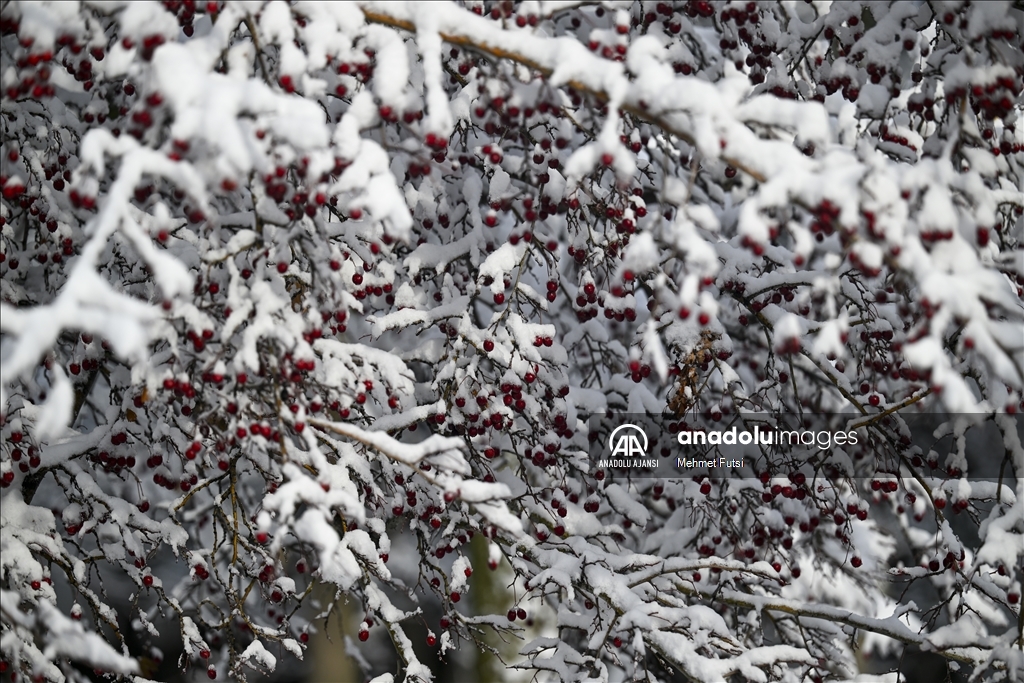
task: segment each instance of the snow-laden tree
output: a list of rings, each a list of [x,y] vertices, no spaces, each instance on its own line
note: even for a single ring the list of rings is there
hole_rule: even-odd
[[[171,615],[183,641],[182,668],[239,677],[301,652],[315,621],[309,592],[318,581],[366,612],[358,640],[386,631],[408,681],[432,678],[406,631],[424,615],[394,602],[440,601],[447,616],[427,625],[429,648],[485,649],[494,631],[517,642],[517,664],[547,680],[823,681],[855,677],[858,648],[931,650],[980,681],[1019,680],[1023,670],[1020,599],[1024,545],[1024,455],[1019,418],[1024,380],[1021,115],[1024,15],[1020,2],[574,2],[4,2],[0,5],[2,300],[2,674],[12,680],[85,681],[95,672],[143,681],[136,643],[154,634],[156,614]],[[744,477],[653,480],[595,470],[589,458],[588,414],[669,412],[692,428],[733,423],[752,413],[856,414],[868,441],[834,449],[828,462],[769,456]],[[516,580],[517,597],[548,606],[528,630],[522,604],[501,615],[473,613],[460,598],[495,567]],[[904,415],[941,412],[952,447],[930,452],[911,437]],[[393,537],[417,550],[418,584],[395,581],[388,566]],[[981,460],[996,476],[971,476],[970,432],[997,430]],[[128,581],[134,613],[119,622],[104,577]],[[923,586],[934,602],[917,605],[907,593]],[[168,548],[179,564],[148,562]]]

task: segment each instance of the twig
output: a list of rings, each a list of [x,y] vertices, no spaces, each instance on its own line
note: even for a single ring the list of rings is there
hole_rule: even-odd
[[[262,54],[262,49],[260,45],[257,31],[251,15],[247,14],[244,22],[251,35],[255,49],[258,62],[264,82],[271,83],[269,76]]]

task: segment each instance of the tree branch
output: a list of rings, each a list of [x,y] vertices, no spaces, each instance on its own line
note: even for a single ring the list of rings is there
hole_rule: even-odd
[[[550,49],[548,59],[541,61],[516,51],[487,43],[471,31],[473,24],[481,18],[466,10],[465,30],[438,31],[441,37],[446,42],[495,59],[512,61],[539,73],[546,79],[553,74],[557,66],[557,51]],[[619,109],[656,126],[696,147],[696,142],[691,134],[674,126],[665,118],[649,111],[638,102],[630,101],[628,94],[619,105]],[[367,21],[414,33],[418,30],[415,22],[389,13],[389,6],[382,3],[374,3],[372,7],[362,5],[362,11]],[[564,85],[594,98],[602,104],[609,102],[611,98],[607,92],[577,80],[569,79]],[[723,155],[722,160],[734,167],[743,171],[759,182],[765,182],[765,176],[734,157]]]

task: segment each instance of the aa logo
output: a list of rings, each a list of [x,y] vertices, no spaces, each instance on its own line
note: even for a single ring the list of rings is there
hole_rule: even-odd
[[[625,458],[644,457],[648,447],[648,438],[644,430],[633,424],[626,424],[618,426],[609,436],[609,446],[611,450],[611,457],[620,456]]]

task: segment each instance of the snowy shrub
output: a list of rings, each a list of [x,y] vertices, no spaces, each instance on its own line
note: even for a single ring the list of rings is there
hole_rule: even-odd
[[[1011,2],[496,2],[436,3],[90,2],[0,4],[2,440],[2,676],[18,681],[146,680],[158,614],[179,626],[184,670],[241,678],[303,652],[309,635],[333,604],[312,605],[315,581],[366,613],[357,640],[391,640],[405,680],[431,680],[423,648],[485,650],[496,633],[516,643],[514,663],[545,680],[835,681],[858,675],[858,649],[933,651],[981,682],[1022,676],[1020,591],[1024,553],[1024,465],[1019,418],[1024,380],[1021,116],[1024,12]],[[764,461],[744,478],[629,479],[591,466],[588,415],[671,412],[696,429],[760,413],[856,414],[869,439],[826,460]],[[491,615],[458,603],[492,569],[515,583],[522,601]],[[929,452],[912,439],[904,415],[940,413],[953,447]],[[969,432],[995,429],[982,476],[970,476]],[[403,542],[419,582],[395,579],[391,539]],[[413,643],[407,634],[430,599],[446,614]],[[119,622],[107,585],[128,585],[133,614]],[[924,586],[932,604],[916,604],[906,592]]]

